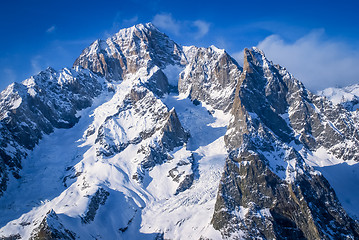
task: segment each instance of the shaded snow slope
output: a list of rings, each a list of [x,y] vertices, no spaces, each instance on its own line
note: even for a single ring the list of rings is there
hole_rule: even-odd
[[[7,180],[11,175],[16,178],[20,178],[19,171],[22,167],[22,161],[44,135],[51,133],[54,129],[61,128],[67,129],[73,127],[79,120],[76,115],[77,111],[91,106],[94,97],[98,96],[101,92],[104,85],[104,80],[93,73],[87,70],[79,68],[71,69],[64,68],[64,69],[57,71],[51,68],[47,69],[21,83],[16,83],[12,84],[0,93],[0,197],[7,186]]]
[[[152,239],[158,233],[165,233],[169,238],[178,239],[183,237],[196,238],[203,236],[219,238],[218,232],[211,227],[210,222],[213,211],[215,197],[226,153],[223,140],[228,116],[217,110],[212,116],[203,106],[195,106],[189,99],[182,99],[172,94],[162,99],[168,108],[175,108],[184,127],[192,133],[186,146],[177,148],[170,153],[171,159],[161,165],[154,166],[144,178],[142,184],[131,177],[137,170],[139,156],[132,154],[138,150],[141,144],[134,144],[112,157],[98,158],[96,154],[96,147],[90,143],[92,138],[83,137],[88,126],[97,122],[108,108],[106,115],[110,115],[111,103],[117,103],[116,94],[111,99],[98,107],[94,106],[81,112],[81,121],[69,131],[57,130],[44,138],[28,157],[22,173],[22,181],[11,181],[4,197],[0,199],[3,213],[1,220],[2,226],[11,220],[16,219],[1,229],[0,234],[6,236],[19,233],[25,238],[29,237],[33,228],[38,227],[42,220],[51,209],[58,215],[58,220],[66,229],[75,233],[79,237],[86,239],[91,236],[100,236],[106,239],[126,239],[131,238]],[[86,224],[81,223],[86,218],[91,200],[100,188],[109,193],[105,204],[99,206],[93,220]],[[193,182],[189,188],[174,195],[180,184],[172,178],[177,174],[180,183],[181,177],[192,174]],[[100,102],[112,96],[106,94],[95,101]],[[116,227],[112,228],[102,226],[105,222]],[[70,174],[75,169],[75,178]],[[118,211],[125,213],[119,217]],[[23,195],[27,196],[24,203]],[[126,229],[121,232],[118,228]]]
[[[19,84],[12,85],[0,94],[0,137],[0,191],[4,192],[0,199],[0,238],[47,239],[231,239],[235,238],[278,239],[355,239],[359,237],[359,226],[342,208],[340,202],[351,217],[357,219],[359,195],[353,190],[359,182],[357,168],[359,141],[357,113],[346,106],[336,105],[324,98],[311,93],[283,67],[274,64],[257,48],[245,49],[244,67],[239,66],[225,51],[212,46],[208,48],[182,47],[171,40],[151,24],[140,24],[123,30],[106,40],[98,40],[85,49],[74,64],[75,68],[58,71],[49,69]],[[10,162],[3,152],[14,159]],[[348,90],[354,96],[356,91]],[[24,135],[29,141],[22,141]],[[347,98],[353,104],[353,98]]]

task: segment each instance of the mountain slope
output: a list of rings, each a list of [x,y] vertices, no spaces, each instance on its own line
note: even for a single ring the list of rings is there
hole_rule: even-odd
[[[156,66],[162,69],[169,65],[173,65],[181,63],[185,64],[186,60],[181,47],[171,40],[150,23],[144,24],[140,24],[130,28],[120,30],[118,33],[106,40],[97,40],[87,48],[86,48],[75,62],[73,66],[81,66],[105,77],[109,80],[117,80],[124,79],[129,74],[135,74],[141,68],[149,69]]]
[[[0,94],[1,122],[0,130],[1,134],[0,154],[1,158],[0,178],[1,182],[0,187],[0,195],[6,190],[6,186],[10,171],[15,178],[20,178],[18,173],[22,166],[21,159],[27,156],[29,150],[32,150],[44,134],[50,134],[56,128],[70,128],[78,122],[77,111],[87,107],[91,106],[93,98],[99,95],[102,87],[101,82],[94,74],[85,70],[77,69],[64,69],[58,72],[53,69],[49,68],[37,75],[26,80],[20,84],[15,82],[9,86]]]
[[[242,69],[234,59],[233,59],[223,50],[218,49],[214,46],[207,48],[198,48],[194,46],[183,48],[189,63],[179,77],[178,85],[179,93],[190,97],[192,101],[200,101],[209,105],[216,109],[219,109],[229,111],[234,99],[235,87],[239,78]]]
[[[352,112],[310,92],[284,68],[270,62],[258,48],[246,49],[243,68],[224,51],[212,46],[208,48],[181,47],[149,23],[122,30],[106,40],[98,40],[85,49],[75,62],[73,69],[54,70],[49,69],[21,83],[9,86],[1,95],[0,102],[2,107],[0,165],[2,181],[0,236],[5,239],[179,239],[318,239],[358,239],[359,225],[351,217],[357,212],[343,203],[350,217],[343,208],[334,190],[324,176],[333,176],[328,169],[321,168],[335,163],[355,165],[358,160],[357,119]]]
[[[351,111],[357,110],[359,101],[359,88],[358,84],[355,84],[350,86],[342,88],[328,88],[318,92],[319,95],[322,95],[326,97],[335,104],[340,104],[348,110]]]
[[[344,141],[346,136],[342,131],[348,130],[349,126],[341,131],[333,125],[328,123],[325,117],[335,111],[341,113],[342,109],[333,108],[328,102],[313,95],[308,91],[284,69],[271,63],[259,49],[245,50],[244,67],[240,82],[237,86],[236,95],[232,110],[233,117],[229,125],[225,138],[228,149],[232,151],[226,161],[225,169],[220,184],[213,220],[214,227],[221,230],[224,236],[243,238],[257,238],[296,239],[300,238],[311,239],[340,239],[345,237],[358,238],[358,225],[345,213],[327,180],[318,172],[305,163],[305,159],[308,152],[316,150],[319,141],[326,142],[319,147],[328,147],[327,151],[331,152],[336,143],[335,134],[337,130]],[[315,106],[319,102],[326,106],[325,112],[318,111]],[[348,141],[355,141],[355,147],[357,139],[348,134]],[[346,154],[337,156],[347,160]],[[341,123],[342,119],[338,118],[335,124]],[[308,135],[312,138],[309,142]]]

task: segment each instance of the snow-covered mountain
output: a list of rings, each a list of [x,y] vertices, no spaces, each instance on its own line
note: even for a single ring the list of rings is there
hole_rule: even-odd
[[[122,30],[106,40],[97,40],[82,52],[72,67],[56,71],[50,68],[20,83],[12,84],[0,94],[0,195],[0,238],[5,239],[359,239],[359,196],[354,190],[359,182],[358,168],[359,154],[358,118],[356,112],[309,91],[284,68],[269,61],[261,50],[254,48],[244,50],[243,68],[225,51],[212,46],[208,48],[181,47],[148,22]]]
[[[319,95],[322,95],[326,97],[330,100],[335,104],[340,104],[348,110],[351,111],[357,110],[359,107],[359,84],[355,84],[350,86],[342,88],[328,88],[318,92]]]

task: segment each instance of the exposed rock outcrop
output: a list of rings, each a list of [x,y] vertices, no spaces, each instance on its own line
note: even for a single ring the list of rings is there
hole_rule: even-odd
[[[169,64],[185,64],[186,61],[181,47],[171,40],[150,23],[145,24],[139,24],[130,28],[121,30],[116,34],[106,40],[97,40],[87,48],[86,48],[75,62],[73,66],[81,66],[105,77],[109,80],[117,80],[124,79],[125,74],[135,74],[141,68],[150,69],[155,66],[162,68]]]
[[[215,228],[221,230],[225,238],[234,239],[350,239],[357,239],[359,235],[359,225],[347,215],[337,199],[334,191],[324,177],[320,174],[315,175],[306,173],[299,175],[294,182],[286,182],[272,172],[266,163],[266,159],[252,151],[244,151],[236,156],[231,156],[227,159],[222,179],[220,185],[214,215],[212,222]]]
[[[31,235],[30,240],[53,240],[57,239],[70,240],[75,240],[77,235],[73,232],[65,228],[59,220],[59,218],[56,213],[52,210],[51,209],[46,215],[43,220],[37,228],[33,231]]]
[[[21,160],[27,156],[27,151],[32,150],[42,137],[43,135],[53,132],[54,128],[70,128],[78,122],[77,111],[90,106],[94,98],[99,95],[102,90],[102,86],[96,76],[86,70],[76,69],[77,70],[64,69],[60,71],[55,71],[52,67],[45,70],[21,83],[13,83],[2,92],[0,94],[0,183],[0,195],[5,190],[9,171],[17,178],[20,178],[19,171],[21,168]]]
[[[255,48],[251,50],[245,49],[244,68],[237,87],[232,111],[233,117],[229,125],[225,138],[228,148],[232,151],[226,161],[225,168],[219,188],[214,216],[212,222],[215,228],[222,231],[223,237],[234,239],[355,239],[359,237],[359,225],[349,217],[341,206],[334,191],[324,177],[307,165],[301,155],[296,149],[301,149],[302,154],[315,150],[319,147],[324,147],[343,159],[347,159],[351,151],[346,150],[341,153],[334,150],[341,141],[358,141],[353,134],[356,130],[350,118],[350,114],[338,106],[334,107],[326,100],[312,94],[298,81],[283,68],[268,61],[260,50]],[[350,155],[349,159],[356,159],[354,155]],[[347,122],[346,128],[342,123]],[[343,145],[343,149],[349,148]]]
[[[210,105],[211,106],[216,109],[220,109],[226,111],[230,110],[234,99],[235,89],[238,80],[242,69],[235,60],[224,51],[212,46],[208,48],[198,48],[194,46],[184,48],[185,53],[189,63],[180,75],[178,85],[179,93],[188,95],[192,101],[200,101]]]
[[[357,115],[349,105],[335,105],[326,98],[311,93],[284,68],[269,61],[258,48],[245,49],[243,68],[224,51],[212,46],[208,48],[182,47],[171,40],[151,24],[141,24],[120,31],[106,40],[98,40],[84,50],[74,64],[74,69],[57,71],[50,68],[21,83],[14,83],[0,94],[0,198],[12,173],[15,178],[21,177],[22,160],[29,154],[30,159],[39,163],[24,165],[23,180],[14,180],[0,202],[4,213],[0,234],[3,239],[101,239],[159,239],[178,238],[201,239],[213,238],[236,239],[359,239],[359,224],[345,212],[329,182],[311,166],[316,151],[321,151],[339,162],[359,162],[359,127]],[[44,134],[51,134],[55,128],[65,128],[74,136],[62,144],[63,135],[54,133],[54,141],[47,145],[40,141]],[[32,191],[47,184],[47,180],[52,190]],[[16,191],[31,192],[28,200]],[[96,105],[85,111],[78,111],[92,105],[96,97]],[[78,126],[72,128],[79,120],[80,115],[83,119]],[[48,151],[49,147],[58,146],[54,151]]]
[[[97,210],[99,209],[100,205],[104,205],[109,195],[110,195],[109,192],[102,188],[99,188],[91,198],[85,216],[84,215],[81,219],[83,224],[84,223],[87,224],[93,221],[96,215]]]

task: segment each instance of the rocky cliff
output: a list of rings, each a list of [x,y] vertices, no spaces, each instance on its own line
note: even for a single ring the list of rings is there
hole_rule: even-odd
[[[321,173],[322,167],[345,164],[349,172],[355,176],[354,166],[358,160],[358,123],[356,112],[344,104],[336,104],[325,97],[314,94],[284,68],[269,61],[260,49],[244,49],[244,64],[242,68],[226,51],[212,46],[208,48],[182,47],[149,23],[121,30],[106,40],[97,40],[82,52],[71,69],[55,70],[50,68],[20,83],[14,83],[0,94],[0,168],[1,186],[0,207],[2,214],[0,221],[0,237],[4,239],[246,239],[359,239],[359,226],[352,208],[344,208],[341,190]]]
[[[237,86],[235,98],[232,110],[233,117],[229,125],[225,138],[230,154],[226,161],[223,175],[219,187],[215,211],[212,222],[215,228],[220,229],[224,237],[243,239],[263,238],[268,239],[341,239],[345,238],[354,239],[358,238],[358,224],[349,217],[341,206],[332,188],[322,175],[306,164],[304,158],[309,152],[321,147],[345,160],[349,158],[355,160],[355,155],[351,155],[351,149],[341,143],[345,141],[358,141],[352,130],[356,128],[349,113],[338,106],[334,106],[324,98],[312,94],[298,81],[283,68],[267,60],[262,51],[254,48],[245,50],[243,74]],[[336,151],[339,146],[345,151]],[[342,128],[345,121],[346,127]]]
[[[20,83],[13,83],[0,93],[0,107],[1,111],[0,122],[0,155],[1,159],[0,164],[0,196],[6,189],[9,172],[16,178],[20,178],[19,172],[22,167],[21,160],[26,157],[31,150],[36,146],[44,134],[49,134],[54,131],[54,128],[71,128],[77,123],[79,118],[76,114],[79,110],[86,108],[92,105],[93,98],[99,95],[103,87],[100,80],[93,73],[79,68],[75,69],[64,69],[56,72],[53,68],[49,68],[30,78]]]

